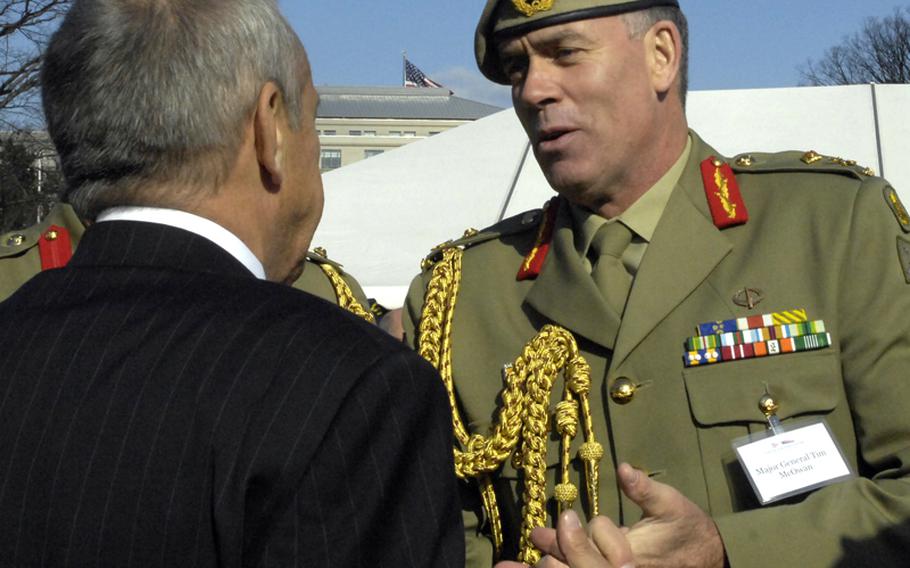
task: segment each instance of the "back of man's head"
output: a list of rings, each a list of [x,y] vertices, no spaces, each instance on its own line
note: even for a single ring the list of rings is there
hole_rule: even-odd
[[[301,95],[310,73],[302,45],[279,11],[275,0],[75,0],[66,18],[49,44],[42,74],[42,94],[49,132],[58,150],[67,184],[67,198],[83,218],[92,219],[103,208],[118,205],[180,206],[215,192],[229,173],[238,150],[245,120],[254,110],[261,85],[270,80],[278,85],[286,101],[292,128],[301,124]]]

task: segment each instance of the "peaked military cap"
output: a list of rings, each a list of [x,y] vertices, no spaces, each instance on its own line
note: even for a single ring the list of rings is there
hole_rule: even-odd
[[[585,19],[615,15],[660,6],[679,6],[678,0],[488,0],[482,14],[475,33],[475,53],[478,66],[483,74],[494,82],[505,84],[510,83],[502,70],[496,52],[496,41],[505,38],[517,36],[545,27]]]

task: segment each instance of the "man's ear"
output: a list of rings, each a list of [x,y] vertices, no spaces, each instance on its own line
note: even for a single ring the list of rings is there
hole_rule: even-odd
[[[277,85],[272,82],[266,82],[261,89],[257,101],[254,122],[255,145],[258,160],[263,175],[271,184],[275,188],[280,187],[283,181],[282,160],[283,142],[280,127],[284,104],[281,92]]]
[[[669,21],[661,20],[654,24],[645,37],[645,44],[647,51],[648,62],[652,83],[656,93],[665,94],[672,88],[679,74],[681,52],[682,50],[680,34],[676,26]]]

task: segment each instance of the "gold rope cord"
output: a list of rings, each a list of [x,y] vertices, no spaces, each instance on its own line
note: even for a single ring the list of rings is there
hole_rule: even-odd
[[[360,302],[356,299],[351,289],[337,270],[329,264],[318,264],[330,281],[336,295],[338,306],[371,323],[376,323],[374,315],[363,307]]]
[[[489,435],[469,434],[460,415],[453,383],[451,334],[455,303],[460,283],[462,250],[455,246],[445,250],[440,261],[435,265],[427,291],[419,329],[418,352],[440,372],[449,397],[456,437],[461,447],[454,450],[456,474],[461,478],[475,478],[479,480],[485,512],[489,518],[497,557],[501,555],[502,543],[501,523],[490,476],[511,456],[514,467],[525,470],[519,561],[534,565],[541,556],[529,539],[532,528],[546,525],[546,447],[550,424],[550,394],[561,371],[565,376],[565,387],[562,401],[556,411],[557,430],[562,435],[560,482],[554,490],[561,510],[572,505],[578,496],[578,489],[569,481],[570,447],[579,427],[579,408],[582,414],[585,441],[578,455],[585,461],[586,488],[593,516],[597,510],[598,463],[604,450],[594,439],[588,394],[590,390],[590,368],[579,352],[575,339],[568,330],[548,324],[527,344],[515,362],[504,369],[504,388],[501,394],[502,405]]]

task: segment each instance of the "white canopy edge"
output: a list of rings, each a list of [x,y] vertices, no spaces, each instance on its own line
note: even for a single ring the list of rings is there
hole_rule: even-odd
[[[409,281],[419,272],[419,262],[435,244],[460,236],[467,227],[481,228],[545,202],[553,194],[530,151],[526,135],[511,108],[477,121],[324,175],[326,206],[313,245],[323,246],[361,282],[368,294],[388,307],[401,306]],[[686,107],[691,127],[720,152],[728,156],[751,151],[809,150],[850,159],[884,174],[906,202],[910,199],[910,125],[906,109],[910,108],[910,85],[864,85],[837,87],[814,87],[691,92]]]

